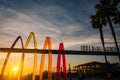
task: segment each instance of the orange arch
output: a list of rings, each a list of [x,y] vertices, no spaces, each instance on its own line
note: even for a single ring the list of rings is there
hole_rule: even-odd
[[[24,46],[25,50],[27,48],[29,43],[30,43],[31,38],[33,37],[34,45],[34,49],[37,49],[37,44],[36,37],[34,33],[35,32],[31,32],[28,37]],[[34,60],[33,71],[32,80],[35,80],[36,69],[37,63],[37,53],[34,53]],[[24,63],[25,53],[22,54],[21,62],[20,69],[18,77],[18,80],[20,80],[20,79],[22,75]]]
[[[48,55],[48,67],[49,65],[48,70],[48,80],[52,80],[52,52],[49,52]],[[39,76],[40,74],[39,79],[42,80],[43,78],[43,74],[44,66],[45,54],[42,54],[41,59],[40,68],[40,72]],[[51,44],[50,38],[48,37],[47,36],[44,44],[43,50],[47,50],[46,49],[48,45],[48,49],[51,50],[52,49]]]
[[[11,53],[9,51],[5,59],[2,69],[0,77],[0,80],[1,80],[3,75],[4,75],[4,72],[6,68],[7,63]],[[21,36],[18,36],[12,45],[11,48],[15,48],[14,47],[18,41],[19,39],[21,41],[22,49],[23,47],[23,42]]]

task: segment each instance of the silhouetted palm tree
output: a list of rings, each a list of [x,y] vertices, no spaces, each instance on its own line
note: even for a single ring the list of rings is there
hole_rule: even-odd
[[[120,0],[113,0],[113,3],[111,4],[111,8],[114,14],[112,16],[112,20],[114,24],[119,24],[120,26]]]
[[[102,44],[104,50],[105,52],[105,48],[104,37],[102,29],[103,29],[103,25],[106,25],[103,20],[99,20],[102,19],[96,14],[97,15],[92,15],[90,18],[92,19],[90,23],[91,23],[94,29],[98,29],[99,31]],[[105,54],[105,61],[107,64],[107,58]]]
[[[112,19],[113,19],[113,21],[116,21],[116,19],[119,19],[117,18],[119,15],[115,15],[118,14],[117,8],[115,6],[113,6],[113,2],[116,2],[114,1],[112,2],[112,0],[100,0],[100,3],[95,5],[96,13],[99,17],[100,20],[103,20],[105,24],[108,24],[110,28],[116,47],[116,48],[119,53],[119,48],[117,43],[117,40],[116,40],[116,34],[115,34],[115,31],[114,31],[113,24],[112,24]],[[119,61],[120,61],[120,57],[119,57]],[[114,19],[113,19],[114,16]],[[119,1],[119,0],[118,0]],[[117,5],[117,4],[116,4]],[[117,16],[117,17],[116,16]],[[119,22],[119,21],[118,21]]]

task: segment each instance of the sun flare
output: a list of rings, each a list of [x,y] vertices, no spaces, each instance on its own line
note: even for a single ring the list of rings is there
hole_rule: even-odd
[[[14,72],[18,72],[18,67],[14,67],[13,70]]]

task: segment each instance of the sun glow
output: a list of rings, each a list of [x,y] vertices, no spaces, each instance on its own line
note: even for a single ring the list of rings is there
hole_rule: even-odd
[[[18,67],[14,67],[13,70],[13,72],[16,72],[14,73],[18,72]]]

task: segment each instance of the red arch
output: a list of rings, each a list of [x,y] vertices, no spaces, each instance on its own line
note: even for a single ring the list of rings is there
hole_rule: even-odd
[[[60,52],[59,52],[57,58],[57,78],[56,76],[57,80],[60,80],[60,69],[61,59],[61,55],[62,55],[63,68],[63,74],[64,80],[67,80],[66,69],[66,59],[65,54],[60,54],[62,53]],[[64,50],[64,44],[62,43],[60,43],[59,47],[59,51],[62,51]]]
[[[4,74],[5,69],[10,55],[10,53],[9,51],[5,59],[2,69],[0,77],[0,80],[2,79],[2,77]],[[23,41],[21,37],[22,36],[18,36],[14,42],[11,47],[11,49],[14,48],[14,47],[18,41],[20,39],[22,47],[23,48],[24,48],[23,45]]]

